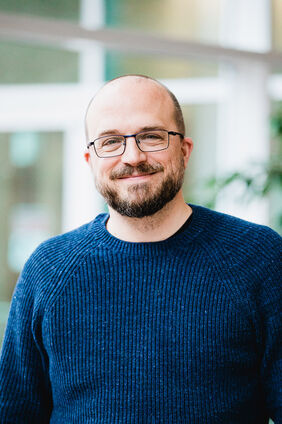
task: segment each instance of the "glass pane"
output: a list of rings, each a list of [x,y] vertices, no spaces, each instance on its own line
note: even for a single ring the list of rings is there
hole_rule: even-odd
[[[129,54],[118,52],[108,50],[106,54],[106,81],[120,75],[129,74],[145,74],[157,79],[176,78],[202,77],[207,76],[217,76],[218,72],[218,65],[214,63],[182,60],[180,59],[168,57]]]
[[[272,33],[273,49],[276,50],[282,50],[282,4],[281,0],[272,0]],[[281,66],[280,71],[282,68]]]
[[[210,43],[218,42],[219,36],[218,32],[222,0],[143,0],[122,0],[118,1],[114,0],[105,0],[106,16],[106,24],[115,27],[128,28],[147,31],[153,33],[185,39],[206,41]]]
[[[63,133],[38,133],[30,132],[19,133],[0,133],[0,208],[2,212],[0,223],[0,304],[1,308],[0,321],[0,341],[1,341],[7,316],[9,302],[17,279],[25,261],[41,241],[61,232],[62,167]]]
[[[78,81],[79,69],[79,53],[67,51],[49,47],[37,46],[12,42],[0,42],[0,55],[1,59],[0,76],[0,84],[25,83],[31,84],[34,83],[70,83]]]
[[[270,165],[269,169],[271,170],[268,175],[270,186],[269,196],[270,204],[269,208],[270,214],[270,226],[282,235],[282,206],[281,202],[282,182],[282,101],[280,102],[272,102],[271,125],[270,159]]]
[[[198,204],[205,204],[208,202],[210,193],[205,188],[205,182],[214,175],[215,171],[216,157],[217,115],[217,105],[213,104],[207,104],[203,105],[181,105],[184,117],[186,129],[186,135],[192,138],[194,142],[194,146],[186,171],[184,187],[184,197],[187,202]]]
[[[0,40],[0,55],[1,59],[0,76],[0,84],[25,83],[30,84],[35,83],[70,83],[77,82],[79,77],[79,53],[42,45],[23,43],[20,41],[12,41],[8,40]],[[0,0],[0,12],[9,13],[35,15],[41,17],[61,19],[65,19],[77,22],[79,21],[80,4],[80,0],[54,0],[46,1],[28,0],[20,2],[16,0]]]
[[[30,0],[18,1],[20,0],[0,0],[0,10],[4,12],[22,14],[27,14],[40,16],[45,17],[51,17],[59,19],[64,19],[74,21],[78,21],[79,17],[80,1],[78,0],[50,0],[46,1]]]

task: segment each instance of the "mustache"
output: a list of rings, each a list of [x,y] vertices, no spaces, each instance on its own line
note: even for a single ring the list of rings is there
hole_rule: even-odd
[[[134,167],[130,165],[126,165],[120,169],[114,170],[112,171],[110,175],[110,179],[113,180],[133,175],[134,173],[143,174],[151,173],[160,172],[164,171],[164,167],[160,164],[151,165],[146,163],[142,163]]]

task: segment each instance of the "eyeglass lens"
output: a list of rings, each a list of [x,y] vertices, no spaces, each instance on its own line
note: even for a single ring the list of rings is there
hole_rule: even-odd
[[[138,133],[135,137],[138,144],[139,149],[145,152],[149,152],[161,150],[168,148],[168,132],[163,130],[152,130],[154,131],[144,132]],[[103,157],[114,156],[118,155],[123,154],[125,149],[126,137],[122,136],[115,135],[109,136],[101,137],[95,140],[95,149],[98,156]]]

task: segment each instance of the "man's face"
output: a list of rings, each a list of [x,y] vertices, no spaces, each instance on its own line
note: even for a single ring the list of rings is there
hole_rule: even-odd
[[[125,153],[121,156],[106,158],[98,158],[95,153],[93,147],[85,155],[86,160],[91,166],[97,188],[107,202],[110,208],[125,216],[141,218],[152,215],[160,210],[180,192],[183,183],[184,173],[192,148],[192,141],[188,138],[181,140],[179,136],[170,136],[170,144],[167,150],[156,152],[141,152],[138,148],[133,137],[127,139]],[[174,131],[178,130],[174,118],[174,110],[172,100],[163,88],[150,81],[129,77],[109,84],[98,94],[88,112],[88,122],[89,142],[105,134],[117,134],[126,135],[138,133],[148,128],[163,129]]]

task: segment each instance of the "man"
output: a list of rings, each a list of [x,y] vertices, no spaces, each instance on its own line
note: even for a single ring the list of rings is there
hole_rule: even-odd
[[[101,214],[92,221],[73,231],[53,238],[41,244],[26,263],[16,287],[6,332],[1,361],[1,423],[112,423],[267,424],[270,416],[277,424],[282,423],[281,382],[281,238],[270,229],[198,206],[186,204],[181,190],[184,174],[193,145],[192,140],[185,136],[182,114],[176,99],[163,85],[147,77],[130,75],[118,78],[106,84],[91,101],[86,116],[87,148],[85,158],[92,170],[97,187],[109,205],[109,214]]]

